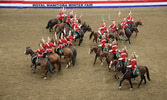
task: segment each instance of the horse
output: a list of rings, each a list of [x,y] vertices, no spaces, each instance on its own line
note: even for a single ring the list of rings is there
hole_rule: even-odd
[[[98,37],[100,37],[99,32],[95,31],[92,31],[90,35],[89,40],[93,37],[91,36],[94,35],[93,42],[95,41],[97,44],[98,40],[97,42]]]
[[[116,40],[118,46],[119,36],[117,33],[110,33],[112,32],[108,33],[108,42],[110,38],[111,40],[112,38],[112,41]]]
[[[59,70],[60,72],[61,68],[60,58],[54,56],[54,54],[52,54],[52,55],[47,58],[49,59],[45,58],[40,58],[37,65],[36,60],[36,55],[38,55],[34,52],[33,51],[30,47],[26,47],[26,51],[23,53],[26,55],[30,54],[31,55],[31,59],[32,63],[31,66],[30,66],[34,74],[35,72],[35,70],[37,66],[41,66],[41,67],[45,74],[43,78],[46,79],[47,79],[47,75],[48,71],[52,74],[55,73],[52,71],[56,68],[53,66],[54,64],[55,63],[59,64]],[[51,71],[50,67],[50,65],[51,63],[53,67]],[[34,70],[32,67],[34,64]]]
[[[84,36],[85,33],[84,33],[82,29],[79,29],[79,34],[76,38],[75,36],[75,43],[78,38],[79,40],[78,46],[79,45],[80,46],[83,40]],[[72,35],[74,36],[74,32]]]
[[[94,65],[95,65],[97,57],[100,57],[102,53],[103,52],[101,47],[95,46],[90,46],[89,50],[89,54],[91,54],[93,51],[95,54],[95,58],[93,66]],[[100,59],[101,63],[101,66],[103,64],[102,61],[102,59]]]
[[[100,57],[101,61],[102,60],[104,56],[106,59],[106,61],[108,65],[108,69],[110,72],[112,61],[113,63],[114,58],[113,54],[112,54],[108,52],[102,52],[101,56]]]
[[[48,28],[50,33],[53,29],[54,25],[55,25],[59,23],[59,19],[57,18],[53,18],[55,19],[50,19],[48,22],[47,26],[46,27],[47,30]]]
[[[124,80],[127,79],[129,81],[130,85],[130,90],[132,90],[133,86],[131,81],[131,77],[132,78],[138,77],[138,75],[133,75],[132,71],[130,71],[132,70],[126,67],[121,66],[117,68],[117,71],[120,71],[120,69],[123,75],[123,78],[121,80],[119,85],[119,89],[121,89],[121,85]],[[137,69],[138,69],[141,75],[140,74],[141,79],[138,85],[138,89],[139,88],[144,78],[144,84],[146,84],[145,72],[147,74],[147,78],[150,82],[151,80],[149,74],[149,70],[147,66],[145,66],[137,65]]]
[[[92,32],[92,30],[90,26],[85,24],[87,23],[85,21],[83,24],[82,22],[81,28],[85,34],[88,30],[88,32]]]
[[[77,52],[76,48],[72,45],[68,46],[67,47],[71,49],[73,53],[72,61],[73,67],[75,64],[76,60]]]
[[[64,34],[64,30],[66,27],[66,23],[59,23],[61,24],[57,24],[55,27],[55,34],[57,34],[57,35],[61,33],[62,31]],[[61,35],[59,35],[59,40],[61,37]],[[65,34],[62,35],[65,36]]]
[[[58,55],[59,53],[60,57],[63,55],[65,59],[67,64],[66,67],[67,69],[71,64],[72,61],[72,64],[75,64],[73,58],[74,60],[73,56],[73,52],[70,48],[66,47],[62,48],[58,48],[57,50],[55,50]]]
[[[131,30],[133,34],[133,32],[134,30],[136,34],[135,36],[136,38],[138,31],[139,33],[138,28],[139,25],[143,26],[145,24],[141,22],[143,21],[139,20],[135,22],[133,22]]]

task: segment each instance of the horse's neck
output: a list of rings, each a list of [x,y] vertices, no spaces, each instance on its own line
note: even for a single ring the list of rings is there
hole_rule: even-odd
[[[31,49],[30,51],[30,55],[33,57],[35,53],[35,51],[34,53]]]
[[[138,27],[139,23],[140,22],[135,22],[135,27]]]

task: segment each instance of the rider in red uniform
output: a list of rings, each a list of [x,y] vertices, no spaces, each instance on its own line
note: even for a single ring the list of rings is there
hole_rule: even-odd
[[[71,24],[70,26],[71,22],[71,18],[69,13],[68,13],[66,21],[67,25],[71,28]]]
[[[56,45],[54,45],[51,41],[49,37],[48,36],[48,41],[44,46],[45,50],[46,49],[45,53],[46,51],[46,56],[45,54],[46,58],[50,55],[49,54],[53,52],[53,47],[56,47]]]
[[[133,23],[133,19],[131,15],[131,11],[130,10],[129,15],[127,18],[127,23],[129,27],[132,27]]]
[[[104,21],[103,24],[99,27],[98,31],[101,38],[104,34],[105,35],[106,32],[107,34],[108,30],[106,26]]]
[[[107,42],[105,38],[105,36],[103,36],[100,40],[102,47],[102,51],[107,51],[107,49],[105,43]]]
[[[112,54],[113,52],[114,59],[117,59],[117,54],[116,56],[118,49],[118,47],[116,41],[113,41],[112,50]]]
[[[115,24],[115,20],[113,20],[113,24],[112,24],[108,27],[110,28],[110,32],[115,33],[117,28],[117,25]]]

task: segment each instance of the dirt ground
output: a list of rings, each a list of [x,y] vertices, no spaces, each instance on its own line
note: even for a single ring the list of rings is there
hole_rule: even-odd
[[[0,9],[0,100],[166,100],[167,90],[167,73],[166,69],[167,47],[167,7],[152,7],[146,8],[121,8],[99,9],[76,9],[77,15],[83,14],[82,20],[91,26],[93,30],[97,31],[102,22],[100,17],[103,15],[106,22],[107,26],[110,24],[112,19],[115,19],[117,23],[123,20],[123,16],[127,16],[129,11],[132,10],[132,15],[135,21],[141,19],[145,25],[139,27],[139,34],[135,39],[135,34],[133,34],[131,39],[132,45],[131,49],[128,48],[128,43],[120,43],[119,48],[122,48],[124,45],[127,46],[130,55],[134,50],[139,56],[137,59],[139,65],[145,65],[149,68],[150,74],[152,81],[147,81],[146,86],[142,83],[140,88],[136,88],[139,82],[139,77],[134,81],[132,81],[134,87],[132,91],[129,90],[130,86],[128,81],[124,81],[122,85],[122,89],[120,91],[118,88],[120,80],[116,80],[114,77],[114,71],[108,72],[106,62],[102,67],[98,59],[95,66],[93,66],[94,54],[89,55],[88,53],[90,45],[96,45],[89,38],[89,32],[86,33],[83,43],[80,47],[75,43],[74,44],[76,47],[78,52],[77,61],[75,67],[71,67],[68,69],[65,68],[65,62],[66,61],[62,60],[62,72],[59,74],[49,75],[47,80],[42,80],[42,71],[39,66],[36,74],[32,74],[30,70],[30,60],[28,56],[24,55],[25,47],[30,46],[34,50],[38,49],[38,44],[42,36],[43,36],[46,40],[47,36],[54,37],[54,32],[49,33],[45,28],[48,21],[53,18],[57,17],[58,13],[58,9]],[[119,9],[122,13],[121,17],[117,16]],[[111,15],[111,20],[108,19],[108,15]],[[66,10],[71,12],[71,9]]]

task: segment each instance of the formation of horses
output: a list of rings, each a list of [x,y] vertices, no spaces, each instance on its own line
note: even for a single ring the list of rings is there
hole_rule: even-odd
[[[58,18],[50,19],[47,24],[46,29],[49,29],[49,32],[54,31],[56,36],[51,39],[52,44],[53,43],[57,46],[53,48],[52,47],[53,51],[48,57],[43,57],[39,59],[37,64],[36,61],[38,59],[34,59],[37,55],[30,47],[26,47],[24,54],[29,55],[31,55],[31,60],[32,64],[30,66],[32,70],[33,73],[35,73],[36,67],[40,66],[44,73],[44,77],[42,78],[46,79],[47,77],[48,71],[50,74],[54,74],[56,68],[55,63],[58,68],[57,73],[61,72],[61,66],[62,60],[64,60],[65,58],[66,64],[66,68],[67,68],[72,65],[74,66],[76,61],[77,55],[77,51],[74,45],[72,45],[64,44],[67,46],[60,48],[59,49],[58,41],[62,39],[66,39],[68,36],[72,36],[76,38],[73,40],[76,41],[79,39],[79,41],[78,45],[80,46],[83,40],[84,36],[84,35],[87,31],[91,33],[89,37],[90,40],[94,35],[93,42],[94,42],[98,43],[99,33],[100,32],[94,31],[91,28],[91,27],[84,22],[82,23],[81,19],[77,19],[79,24],[80,24],[79,31],[79,35],[75,37],[75,35],[74,29],[70,28],[68,23],[66,23],[67,16],[65,16],[62,21],[61,24]],[[134,21],[132,27],[127,28],[126,30],[122,29],[120,24],[118,24],[118,27],[115,33],[110,32],[106,33],[107,35],[107,41],[106,45],[107,47],[107,51],[103,51],[102,47],[97,45],[98,46],[90,46],[89,50],[89,54],[93,53],[94,52],[95,53],[95,57],[93,65],[95,65],[97,58],[99,58],[101,62],[101,66],[103,64],[104,57],[108,66],[108,70],[111,71],[112,68],[116,73],[115,74],[116,79],[117,78],[121,78],[119,88],[121,88],[122,81],[123,82],[126,78],[129,82],[132,90],[133,86],[130,78],[134,78],[140,75],[133,75],[131,71],[127,66],[123,66],[121,60],[120,62],[119,57],[115,58],[113,54],[111,53],[112,49],[111,47],[112,43],[109,43],[109,39],[111,39],[118,42],[121,41],[126,41],[119,37],[123,37],[126,36],[126,40],[131,44],[130,38],[133,32],[137,33],[136,34],[135,37],[137,36],[138,30],[138,26],[143,24],[141,20],[139,20],[135,22]],[[140,73],[141,80],[138,86],[139,88],[141,84],[144,79],[144,84],[146,84],[146,80],[145,75],[146,73],[147,75],[148,80],[151,80],[149,76],[149,71],[147,66],[143,66],[137,65],[139,67],[137,67]],[[121,72],[123,77],[119,77],[117,74]],[[38,44],[42,44],[43,47],[45,43],[42,41]],[[72,14],[71,16],[69,17],[74,18]],[[62,56],[64,56],[64,59],[62,59]]]

